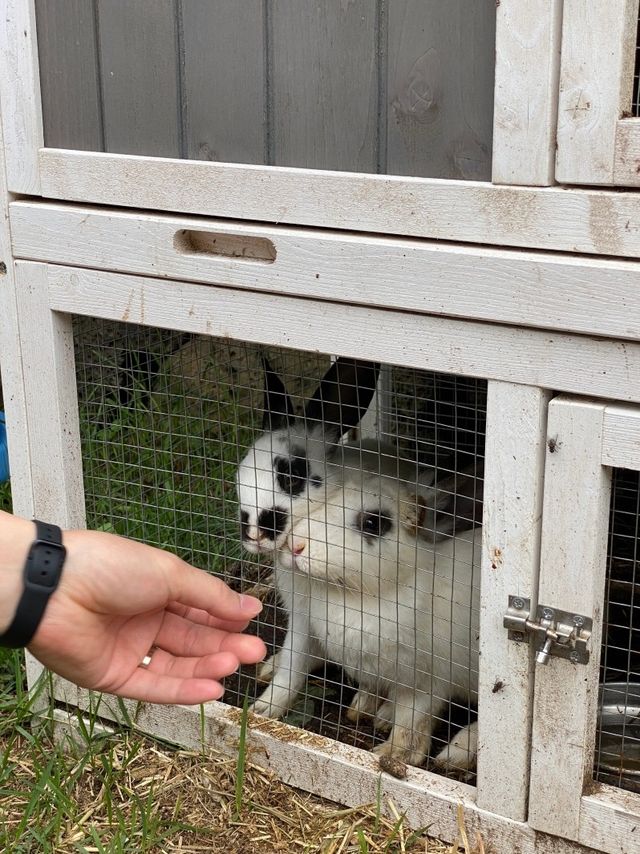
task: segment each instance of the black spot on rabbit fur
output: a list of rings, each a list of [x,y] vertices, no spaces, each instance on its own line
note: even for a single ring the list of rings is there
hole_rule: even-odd
[[[298,449],[293,449],[293,456],[288,458],[284,457],[276,457],[274,463],[278,485],[283,492],[292,496],[298,496],[305,488],[308,477],[308,462],[303,452]]]
[[[273,540],[285,529],[288,521],[288,515],[285,509],[274,507],[260,512],[258,519],[258,526],[261,533],[266,537]]]

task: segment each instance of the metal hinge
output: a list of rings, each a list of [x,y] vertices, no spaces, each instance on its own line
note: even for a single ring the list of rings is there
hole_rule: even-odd
[[[567,659],[577,664],[587,664],[590,655],[587,645],[591,636],[592,619],[582,615],[557,609],[549,606],[539,605],[534,620],[530,610],[530,599],[517,596],[509,596],[509,606],[502,625],[509,630],[509,639],[521,642],[526,640],[533,641],[536,651],[536,663],[547,664],[550,656],[554,656]]]

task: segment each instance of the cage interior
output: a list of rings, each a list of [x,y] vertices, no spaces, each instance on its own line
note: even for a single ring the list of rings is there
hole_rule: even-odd
[[[392,741],[418,739],[422,746],[399,754],[413,764],[429,764],[457,733],[464,759],[450,761],[444,770],[472,779],[474,755],[472,735],[466,728],[476,719],[479,566],[474,530],[481,519],[486,385],[481,381],[381,365],[368,395],[349,374],[334,373],[335,389],[331,388],[332,357],[114,323],[76,318],[74,332],[88,524],[174,550],[184,559],[224,578],[232,587],[258,595],[265,602],[262,613],[249,630],[261,635],[271,655],[283,646],[291,620],[291,607],[281,594],[283,557],[274,571],[274,540],[281,536],[278,554],[289,558],[297,615],[326,613],[326,634],[344,631],[330,649],[314,646],[295,696],[279,716],[285,722],[368,750],[389,740],[389,721],[396,722]],[[288,495],[268,496],[267,511],[278,503],[289,518],[286,526],[256,518],[253,531],[238,497],[239,465],[258,464],[257,441],[268,442],[265,471],[270,491],[284,479]],[[225,702],[238,705],[262,695],[261,668],[245,667],[225,682]],[[313,413],[309,401],[322,398],[322,418],[348,411],[353,393],[362,413],[341,438]],[[275,420],[273,401],[285,392],[292,411],[274,447],[274,432],[265,431],[265,410]],[[426,708],[433,716],[435,729],[428,757],[422,756]],[[309,554],[308,566],[299,571],[294,546],[303,537]],[[294,443],[294,456],[281,465],[282,442]],[[254,542],[266,532],[268,549],[261,551]],[[297,650],[307,642],[303,630],[293,642]],[[255,505],[263,501],[265,489],[253,492]],[[271,400],[265,365],[271,373]],[[350,630],[361,619],[362,631]],[[311,625],[308,635],[323,631]],[[306,454],[304,473],[298,467]]]
[[[597,781],[640,793],[640,507],[639,472],[617,469],[613,473],[606,588],[606,620],[603,632],[599,710],[595,765],[595,777]]]

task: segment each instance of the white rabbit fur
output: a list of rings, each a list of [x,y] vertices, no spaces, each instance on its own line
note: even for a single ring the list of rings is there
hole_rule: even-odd
[[[472,530],[435,544],[424,541],[422,527],[431,490],[405,483],[392,472],[373,473],[365,468],[344,468],[341,482],[327,487],[324,503],[309,507],[307,517],[297,519],[277,557],[278,587],[290,607],[295,644],[277,659],[273,681],[253,706],[256,712],[279,717],[292,705],[314,660],[331,660],[341,665],[360,688],[350,711],[352,716],[367,712],[392,725],[387,741],[375,749],[377,753],[397,756],[412,764],[420,764],[429,751],[434,720],[445,711],[451,697],[474,701],[477,697],[481,529]],[[478,737],[475,723],[461,732],[436,759],[436,764],[469,767]],[[386,699],[381,709],[377,698]]]

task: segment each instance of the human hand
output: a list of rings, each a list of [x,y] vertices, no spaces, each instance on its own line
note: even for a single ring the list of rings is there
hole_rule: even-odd
[[[241,633],[262,608],[259,600],[235,593],[222,581],[192,567],[170,553],[106,533],[83,531],[66,531],[63,538],[67,554],[60,584],[50,599],[42,621],[28,649],[48,668],[81,686],[150,702],[194,704],[220,698],[224,690],[219,681],[242,665],[256,663],[267,654],[261,639]],[[140,663],[153,647],[150,663],[144,668]],[[30,540],[35,531],[30,523]]]

